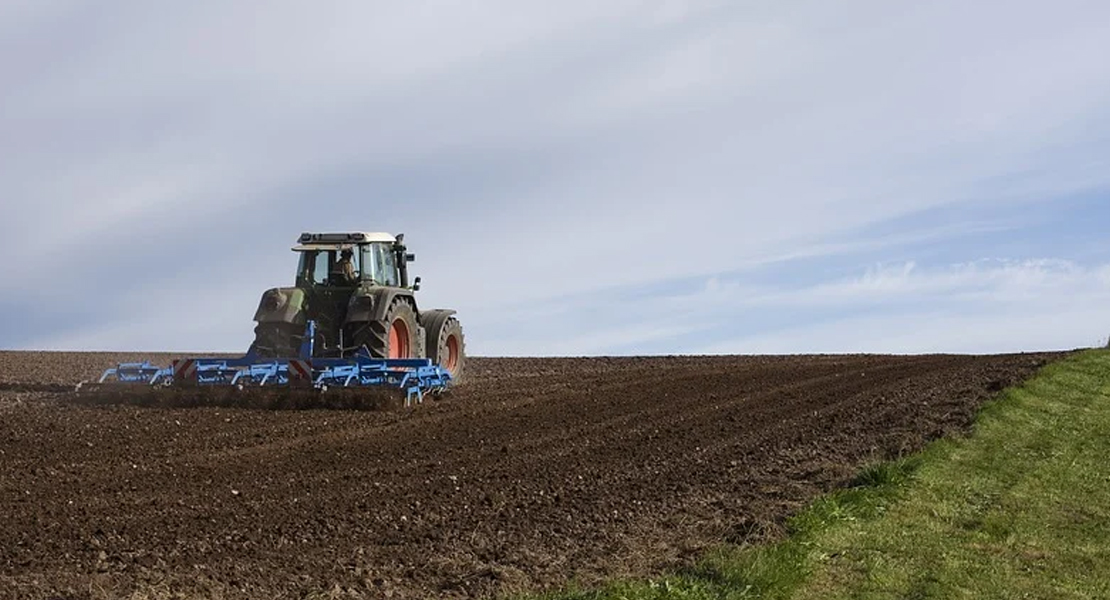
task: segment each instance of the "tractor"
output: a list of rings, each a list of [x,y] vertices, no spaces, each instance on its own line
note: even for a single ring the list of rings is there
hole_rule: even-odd
[[[418,309],[415,294],[420,288],[420,278],[409,279],[409,265],[416,257],[405,248],[403,234],[354,232],[350,233],[302,233],[293,249],[299,257],[294,286],[269,289],[262,296],[255,314],[255,338],[247,354],[262,357],[294,357],[310,346],[312,358],[343,358],[362,354],[377,359],[428,359],[448,372],[456,383],[461,379],[465,362],[464,334],[453,309]],[[314,337],[307,346],[305,336]]]

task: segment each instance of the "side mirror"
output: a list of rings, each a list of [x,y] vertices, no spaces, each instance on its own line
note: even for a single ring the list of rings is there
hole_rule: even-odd
[[[413,286],[412,287],[413,291],[419,291],[421,286],[421,279],[420,277],[416,277],[413,282]]]
[[[406,253],[405,258],[406,262],[412,262],[416,260],[416,255],[413,253]]]

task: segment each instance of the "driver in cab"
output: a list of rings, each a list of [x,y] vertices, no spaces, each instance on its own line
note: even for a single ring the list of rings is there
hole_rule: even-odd
[[[340,259],[334,263],[331,273],[331,280],[337,284],[354,285],[358,282],[358,276],[352,261],[353,255],[353,251],[348,248],[342,250]]]

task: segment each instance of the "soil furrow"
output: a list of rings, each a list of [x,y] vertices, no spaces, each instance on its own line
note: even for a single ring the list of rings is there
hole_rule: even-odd
[[[846,483],[865,462],[915,450],[930,439],[966,428],[979,404],[1002,388],[1021,381],[1058,355],[944,356],[651,357],[579,359],[472,359],[469,381],[445,398],[407,410],[290,410],[235,407],[234,396],[208,407],[137,406],[126,402],[89,406],[68,402],[71,383],[58,374],[79,371],[86,380],[130,354],[2,353],[0,361],[0,598],[109,598],[150,592],[229,598],[297,597],[314,592],[373,598],[478,597],[627,575],[644,575],[681,563],[713,544],[774,537],[786,517],[815,495]]]

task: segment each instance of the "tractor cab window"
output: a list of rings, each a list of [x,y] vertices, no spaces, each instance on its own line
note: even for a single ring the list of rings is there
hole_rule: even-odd
[[[329,259],[329,252],[323,251],[308,251],[304,252],[300,252],[300,259],[297,274],[297,286],[312,286],[325,284],[330,270]]]
[[[379,244],[381,247],[381,262],[383,277],[383,284],[388,286],[397,287],[400,285],[397,268],[395,262],[395,254],[391,244]]]
[[[399,287],[399,281],[392,244],[384,243],[373,243],[361,246],[362,270],[362,281],[371,281],[379,285]]]
[[[307,251],[301,252],[296,285],[303,286],[345,285],[349,282],[335,281],[337,269],[336,264],[340,259],[340,252],[336,250],[320,250],[318,251]],[[352,258],[355,273],[359,273],[360,257],[357,251]]]

